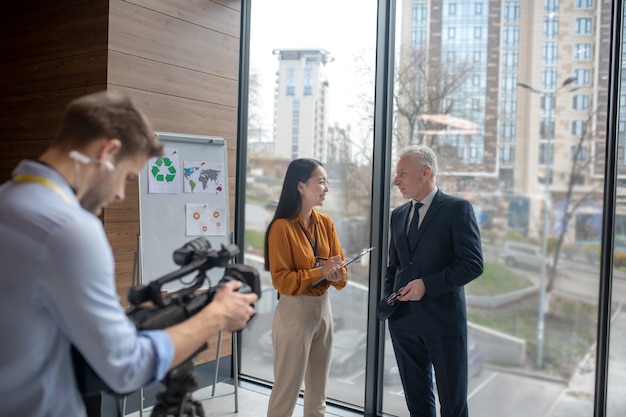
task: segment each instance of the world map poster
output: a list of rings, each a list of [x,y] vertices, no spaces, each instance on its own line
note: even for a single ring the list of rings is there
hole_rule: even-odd
[[[224,163],[216,163],[197,161],[184,161],[183,174],[184,192],[189,193],[200,193],[223,194],[225,185],[224,167]]]

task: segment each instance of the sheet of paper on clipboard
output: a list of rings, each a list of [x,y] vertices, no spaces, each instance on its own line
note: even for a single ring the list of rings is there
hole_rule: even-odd
[[[371,247],[369,248],[364,250],[354,257],[349,260],[344,262],[341,267],[345,267],[360,259],[365,255],[375,249],[375,247]]]
[[[347,266],[360,259],[365,255],[375,249],[375,247],[371,247],[369,248],[364,250],[354,257],[344,262],[341,266],[342,268]],[[326,280],[326,278],[322,277],[322,278],[315,282],[311,285],[311,288],[314,288]]]

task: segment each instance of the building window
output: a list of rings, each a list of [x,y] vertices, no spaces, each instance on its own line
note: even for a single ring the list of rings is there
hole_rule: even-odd
[[[504,45],[507,46],[517,46],[519,43],[519,28],[516,26],[508,26],[504,28],[503,41]]]
[[[451,16],[456,15],[457,6],[456,3],[450,3],[448,6],[448,14],[451,15]]]
[[[306,96],[311,96],[312,94],[312,68],[310,65],[306,65],[304,69],[304,86],[303,95]]]
[[[426,24],[426,5],[424,4],[413,4],[412,11],[412,21],[413,25],[421,25]]]
[[[542,64],[556,64],[558,55],[557,50],[558,52],[558,47],[556,42],[544,42],[542,48]]]
[[[570,161],[575,162],[585,162],[587,159],[587,147],[585,146],[571,146],[570,151]]]
[[[514,122],[508,121],[506,121],[501,123],[501,141],[504,142],[513,142],[515,138],[516,132],[516,126]]]
[[[543,34],[545,39],[557,39],[558,37],[559,22],[558,17],[554,16],[548,16],[544,18],[544,32]]]
[[[539,154],[539,162],[542,166],[548,163],[552,164],[553,156],[552,148],[553,148],[552,144],[544,143],[540,143]]]
[[[589,106],[589,95],[583,94],[575,94],[572,98],[572,109],[578,111],[583,111],[588,110]]]
[[[415,27],[411,29],[411,38],[412,46],[417,49],[421,49],[425,47],[426,43],[426,32],[425,28],[421,27]]]
[[[507,23],[515,23],[519,22],[520,6],[519,2],[509,2],[505,3],[504,10],[504,21]]]
[[[509,165],[513,164],[515,155],[515,147],[512,145],[506,144],[508,145],[502,145],[500,148],[500,163],[504,165]]]
[[[593,6],[593,0],[576,0],[576,8],[579,9],[591,9]]]
[[[577,137],[582,137],[585,135],[586,131],[587,121],[585,120],[572,120],[571,123],[571,132],[572,136]]]
[[[517,101],[515,98],[508,98],[508,97],[501,100],[501,114],[503,118],[515,119],[516,115],[516,111]]]
[[[544,7],[544,9],[545,13],[558,13],[559,11],[559,0],[545,0]]]
[[[456,37],[456,28],[454,27],[449,27],[448,30],[448,39],[455,39]]]
[[[543,139],[550,139],[554,137],[554,127],[555,129],[554,119],[542,118],[540,121],[540,137]]]
[[[592,19],[590,18],[584,17],[586,18],[576,18],[575,23],[575,33],[579,35],[588,35],[592,33]]]
[[[586,86],[590,84],[590,70],[588,69],[575,69],[574,72],[574,76],[576,80],[574,84],[577,86]]]
[[[591,48],[592,44],[590,43],[576,43],[574,46],[574,60],[585,61],[587,61],[591,59]]]
[[[542,89],[547,90],[552,90],[556,88],[556,81],[557,73],[556,68],[552,67],[544,67],[541,71],[541,81]]]
[[[518,67],[518,59],[519,55],[517,50],[505,50],[503,53],[503,68],[506,70],[516,70]]]
[[[288,67],[287,69],[286,80],[286,95],[289,96],[294,96],[295,94],[295,67]]]
[[[514,74],[503,74],[502,81],[502,87],[503,93],[508,94],[514,94],[516,90],[517,76]]]
[[[475,7],[474,9],[475,15],[482,15],[483,13],[483,4],[479,2],[477,2],[475,3]]]

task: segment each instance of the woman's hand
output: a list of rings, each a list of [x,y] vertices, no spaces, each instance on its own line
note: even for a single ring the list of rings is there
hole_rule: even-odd
[[[339,255],[337,255],[330,258],[323,264],[321,268],[322,276],[329,281],[338,282],[343,279],[343,271],[341,266],[343,263],[343,261]]]

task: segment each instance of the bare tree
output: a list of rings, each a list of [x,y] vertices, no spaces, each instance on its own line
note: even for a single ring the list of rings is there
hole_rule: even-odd
[[[251,69],[249,74],[248,97],[248,114],[247,127],[248,129],[247,134],[248,140],[252,139],[254,140],[263,141],[263,136],[268,133],[264,131],[263,121],[259,111],[261,105],[260,92],[260,87],[259,74],[253,69]]]
[[[394,96],[396,121],[395,126],[395,137],[398,148],[413,144],[423,144],[433,147],[437,138],[436,132],[442,132],[450,126],[442,116],[451,116],[455,111],[455,98],[470,75],[472,69],[471,65],[464,61],[457,63],[448,63],[441,65],[425,49],[413,49],[401,55],[396,70]]]
[[[571,220],[580,206],[588,200],[588,198],[597,192],[600,185],[595,186],[583,193],[575,194],[575,188],[580,182],[581,173],[588,172],[593,163],[594,159],[591,155],[585,153],[585,150],[591,150],[591,143],[595,136],[592,123],[597,111],[591,111],[588,116],[584,129],[573,148],[572,159],[570,170],[566,174],[568,177],[566,190],[563,196],[563,203],[561,219],[561,224],[559,228],[556,243],[552,257],[552,261],[548,265],[548,281],[546,287],[546,292],[550,293],[554,287],[554,283],[557,275],[558,263],[566,234]]]

